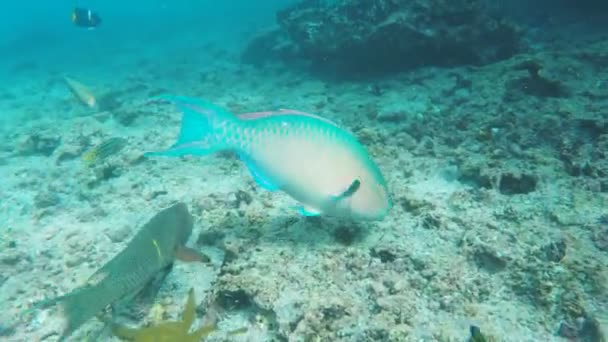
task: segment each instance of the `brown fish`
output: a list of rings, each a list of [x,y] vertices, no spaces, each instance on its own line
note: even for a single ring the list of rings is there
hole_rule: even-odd
[[[138,293],[161,272],[173,264],[174,260],[182,255],[187,255],[187,261],[204,261],[203,255],[184,246],[191,233],[193,225],[193,218],[184,203],[178,203],[161,211],[145,224],[121,252],[90,276],[86,283],[63,296],[46,300],[36,304],[29,311],[48,307],[59,303],[64,321],[64,328],[59,340],[63,341],[89,319],[97,315],[107,307],[129,298],[133,295]]]

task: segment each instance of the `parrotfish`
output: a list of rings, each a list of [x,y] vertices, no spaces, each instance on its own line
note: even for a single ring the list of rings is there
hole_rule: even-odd
[[[89,88],[80,82],[74,79],[67,76],[63,76],[65,81],[73,95],[77,97],[81,102],[90,108],[97,108],[97,102],[95,97]]]
[[[294,110],[283,110],[235,115],[205,100],[188,97],[167,95],[158,97],[156,100],[174,103],[182,112],[181,130],[177,142],[166,151],[146,152],[144,156],[161,156],[176,157],[189,155],[202,156],[221,151],[232,151],[242,160],[259,186],[271,191],[283,191],[298,202],[297,209],[304,216],[324,215],[364,220],[382,220],[393,206],[385,179],[377,165],[354,135],[339,127],[336,123],[316,115]]]
[[[143,226],[123,250],[89,277],[85,284],[62,296],[44,300],[35,304],[32,308],[23,313],[22,316],[34,310],[41,309],[57,304],[61,307],[62,316],[64,324],[62,333],[59,340],[63,341],[89,319],[98,315],[106,307],[124,303],[138,293],[157,276],[170,268],[176,258],[187,261],[205,261],[204,256],[194,250],[188,248],[184,245],[191,234],[193,223],[193,218],[184,203],[178,203],[159,212]]]

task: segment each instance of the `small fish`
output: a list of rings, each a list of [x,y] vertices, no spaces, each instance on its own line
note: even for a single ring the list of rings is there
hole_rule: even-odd
[[[95,97],[89,88],[83,84],[67,76],[64,76],[64,79],[70,90],[73,94],[75,96],[84,104],[90,108],[97,108],[97,102]]]
[[[393,206],[384,177],[366,150],[353,135],[340,128],[337,124],[312,114],[286,109],[273,112],[246,113],[236,116],[206,101],[193,98],[177,96],[160,96],[157,100],[174,102],[183,112],[181,131],[177,142],[166,151],[148,152],[144,156],[164,156],[177,157],[187,155],[202,156],[221,151],[234,151],[245,164],[258,185],[270,191],[282,190],[300,203],[297,208],[301,215],[308,216],[324,215],[366,220],[382,220]]]
[[[126,146],[127,140],[123,138],[119,137],[113,137],[105,140],[84,154],[82,158],[86,165],[89,166],[104,160],[109,157],[116,154],[122,150]]]
[[[93,29],[101,24],[101,19],[99,15],[90,9],[85,8],[75,7],[72,12],[71,21],[77,26],[89,29]]]

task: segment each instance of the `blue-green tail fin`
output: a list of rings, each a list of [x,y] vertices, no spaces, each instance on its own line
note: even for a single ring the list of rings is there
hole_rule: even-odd
[[[204,100],[190,97],[169,95],[153,97],[152,101],[168,102],[173,103],[182,111],[182,120],[180,132],[178,139],[169,149],[162,151],[146,152],[143,156],[165,156],[176,157],[188,155],[196,155],[200,156],[205,155],[229,148],[222,139],[222,137],[217,135],[214,129],[219,123],[238,120],[234,115],[216,105]]]

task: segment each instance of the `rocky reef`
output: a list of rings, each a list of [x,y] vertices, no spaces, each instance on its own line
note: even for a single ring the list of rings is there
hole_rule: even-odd
[[[350,0],[332,1],[304,0],[277,13],[278,29],[266,33],[254,39],[243,53],[243,62],[258,63],[278,58],[285,59],[298,56],[312,63],[314,69],[334,73],[357,76],[409,69],[425,65],[445,66],[456,65],[481,65],[510,57],[520,49],[520,32],[516,25],[503,18],[496,17],[484,4],[484,0],[416,0],[412,1],[394,0]]]

